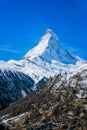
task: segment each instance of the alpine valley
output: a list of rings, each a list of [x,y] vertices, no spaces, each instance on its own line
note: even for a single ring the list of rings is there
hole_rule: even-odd
[[[58,130],[87,130],[87,120],[86,122],[87,116],[87,62],[83,59],[73,54],[68,50],[62,47],[60,42],[58,38],[55,33],[51,30],[47,29],[45,33],[41,38],[37,46],[27,52],[23,57],[23,58],[18,61],[12,60],[7,61],[9,62],[0,61],[0,110],[1,108],[0,115],[0,122],[1,126],[0,130],[6,129],[11,130],[47,130],[45,129],[51,130],[49,129]]]

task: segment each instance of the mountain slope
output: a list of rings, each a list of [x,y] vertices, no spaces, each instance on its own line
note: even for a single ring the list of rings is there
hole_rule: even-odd
[[[77,62],[82,63],[84,63],[84,60],[77,56],[71,53],[67,50],[62,47],[61,46],[59,40],[56,35],[52,30],[48,29],[47,30],[45,34],[41,39],[38,45],[31,50],[27,52],[27,54],[19,61],[14,61],[12,60],[8,61],[8,64],[12,65],[10,66],[12,67],[19,71],[20,71],[28,75],[32,78],[37,82],[43,78],[44,77],[48,77],[53,76],[64,71],[67,71],[67,67],[69,72],[69,69],[76,65]]]
[[[72,129],[76,130],[84,127],[85,129],[87,126],[87,120],[86,122],[87,114],[87,65],[86,61],[85,61],[79,57],[72,54],[67,50],[62,47],[61,46],[59,40],[56,35],[52,32],[54,31],[48,29],[45,34],[41,39],[38,45],[27,53],[20,61],[16,61],[12,60],[8,61],[9,62],[0,61],[0,110],[8,105],[10,105],[9,106],[0,113],[1,115],[0,122],[2,125],[1,127],[5,126],[15,130],[21,128],[28,130],[33,128],[36,129],[42,129],[43,125],[45,128],[43,129],[46,129],[48,125],[46,125],[47,122],[58,128],[67,127],[68,129]],[[31,92],[34,88],[37,83],[38,86],[35,91]],[[13,101],[15,101],[21,98],[21,97],[25,97],[17,102],[15,102]],[[30,95],[26,97],[25,98],[26,94]],[[13,102],[15,103],[9,104],[12,102]],[[54,78],[51,77],[54,76]]]
[[[48,29],[47,30],[45,34],[41,39],[39,43],[36,47],[29,51],[27,53],[20,61],[11,60],[7,62],[1,61],[0,62],[0,89],[1,99],[0,97],[1,102],[3,102],[4,102],[4,97],[6,100],[8,99],[12,101],[15,101],[30,92],[27,90],[30,90],[34,88],[34,81],[36,85],[40,80],[45,78],[44,77],[47,79],[53,76],[61,73],[62,76],[64,73],[68,73],[67,77],[67,81],[71,75],[72,76],[77,73],[81,70],[86,66],[86,62],[82,59],[72,54],[67,50],[62,47],[61,46],[59,40],[56,35],[52,30]],[[4,106],[3,103],[0,105],[2,106],[0,107]],[[9,100],[7,103],[8,104],[9,104]]]
[[[31,92],[34,87],[34,81],[28,76],[20,72],[9,70],[0,70],[0,109],[2,109],[9,105],[11,103],[18,100],[19,99],[26,96],[27,95]]]
[[[56,130],[61,130],[59,129],[66,130],[81,130],[79,129],[86,130],[87,128],[87,80],[87,69],[84,69],[82,70],[67,80],[66,78],[67,74],[63,75],[60,74],[54,77],[55,78],[50,78],[47,83],[43,84],[39,84],[41,85],[36,87],[38,88],[34,91],[28,96],[17,102],[13,104],[12,104],[4,110],[0,112],[1,116],[1,124],[12,130],[22,129],[23,130],[32,130],[30,129],[36,130],[40,129],[41,130],[49,129],[49,125],[51,125],[50,127]]]

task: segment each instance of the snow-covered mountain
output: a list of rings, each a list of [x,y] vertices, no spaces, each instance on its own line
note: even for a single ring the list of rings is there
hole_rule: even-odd
[[[11,61],[5,62],[1,61],[0,64],[0,69],[3,70],[9,70],[21,72],[28,75],[29,76],[34,79],[35,82],[37,82],[43,78],[44,77],[49,77],[57,74],[63,72],[67,71],[68,68],[68,71],[74,67],[75,69],[75,66],[79,66],[85,62],[84,60],[77,56],[76,56],[69,51],[63,48],[60,44],[60,42],[58,38],[54,32],[52,30],[48,29],[47,29],[44,35],[41,39],[38,45],[32,49],[28,51],[26,55],[19,61],[9,60]]]
[[[69,51],[65,49],[62,47],[58,38],[54,32],[52,30],[48,29],[47,29],[44,35],[45,36],[42,36],[40,41],[39,42],[37,46],[27,52],[27,54],[22,58],[23,59],[15,63],[15,61],[10,61],[7,63],[9,63],[14,65],[15,64],[18,66],[23,66],[19,68],[19,71],[25,72],[27,74],[31,77],[37,82],[44,77],[49,77],[66,70],[67,68],[71,68],[71,66],[75,66],[77,62],[82,63],[84,62],[84,60],[77,56],[76,56]],[[18,67],[17,68],[18,70]]]
[[[37,61],[40,66],[40,61],[44,62],[53,63],[51,62],[56,61],[66,64],[75,64],[77,60],[78,61],[79,59],[77,57],[72,54],[67,50],[61,47],[59,40],[56,35],[52,30],[48,29],[47,30],[45,34],[41,39],[38,45],[27,53],[24,57],[26,59],[28,59],[36,63],[37,65]]]
[[[52,30],[48,29],[47,30],[45,34],[41,39],[38,45],[31,50],[27,52],[27,53],[21,60],[17,61],[13,60],[9,60],[8,62],[0,61],[0,106],[1,108],[6,107],[10,103],[19,99],[22,97],[23,97],[30,93],[29,92],[35,88],[35,82],[36,84],[40,81],[44,81],[40,79],[48,79],[48,78],[58,74],[60,73],[66,77],[67,81],[68,82],[71,76],[72,77],[79,72],[80,72],[85,69],[87,69],[87,65],[85,61],[79,57],[77,56],[76,56],[67,50],[63,48],[60,44],[59,40],[56,35]]]
[[[38,86],[36,90],[24,99],[16,103],[11,104],[7,109],[5,112],[4,110],[1,118],[0,116],[0,118],[2,125],[11,127],[11,123],[15,128],[23,128],[18,126],[18,124],[22,124],[24,129],[24,123],[25,122],[25,126],[26,128],[30,127],[29,121],[34,123],[36,120],[35,125],[36,126],[37,119],[35,120],[35,118],[40,119],[40,127],[41,125],[41,119],[49,119],[48,117],[52,117],[52,121],[55,119],[55,121],[58,119],[57,124],[58,126],[58,123],[59,119],[61,119],[61,126],[64,121],[66,126],[68,120],[69,122],[69,129],[71,124],[72,127],[72,121],[75,120],[75,125],[79,126],[78,123],[78,119],[84,119],[85,123],[86,124],[87,124],[86,120],[87,110],[87,100],[86,102],[87,96],[87,62],[79,57],[73,54],[69,51],[63,48],[58,38],[52,30],[48,29],[47,30],[45,34],[41,39],[38,45],[31,50],[30,49],[27,53],[21,60],[17,61],[13,60],[9,60],[8,62],[0,61],[0,109],[4,107],[10,103],[19,99],[22,97],[24,97],[37,86]],[[59,114],[59,118],[55,118],[53,118],[54,115],[52,115],[54,110],[55,110],[59,111],[55,114],[58,117]],[[24,119],[26,120],[23,122],[19,123],[17,123]],[[38,110],[39,114],[36,117],[35,114],[37,115],[37,111],[34,110]],[[83,120],[79,120],[82,125]],[[60,118],[60,117],[59,112],[60,110],[61,118]],[[32,111],[34,114],[34,116],[32,116]],[[10,117],[11,115],[17,117]],[[44,82],[45,81],[48,83],[44,84]],[[60,124],[59,122],[59,127],[56,128],[60,128]],[[80,110],[80,111],[78,115],[78,110]],[[34,117],[34,119],[30,117],[30,116]],[[48,78],[51,77],[54,76],[53,78]],[[55,109],[56,107],[57,105],[57,109]],[[16,124],[16,122],[17,126],[13,124]],[[46,115],[46,118],[42,118],[45,117]],[[36,107],[37,105],[38,109]],[[28,127],[26,125],[27,123]],[[33,112],[35,111],[36,113]]]

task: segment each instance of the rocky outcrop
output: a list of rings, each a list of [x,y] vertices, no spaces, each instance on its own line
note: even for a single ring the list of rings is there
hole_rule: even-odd
[[[22,97],[24,97],[31,92],[34,86],[34,81],[28,76],[20,72],[17,72],[9,70],[3,70],[5,71],[0,70],[0,109],[2,109],[9,105],[11,103],[15,101],[16,101]]]

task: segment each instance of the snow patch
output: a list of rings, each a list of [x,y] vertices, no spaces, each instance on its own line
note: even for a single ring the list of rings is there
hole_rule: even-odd
[[[21,90],[22,97],[26,97],[26,94],[24,90]]]

